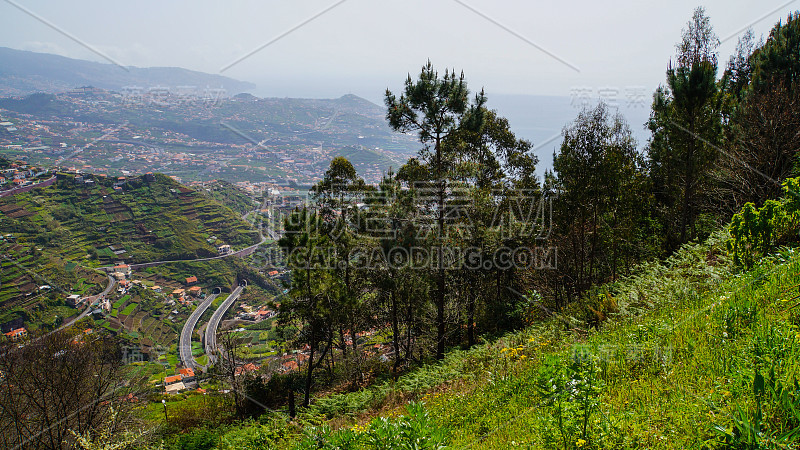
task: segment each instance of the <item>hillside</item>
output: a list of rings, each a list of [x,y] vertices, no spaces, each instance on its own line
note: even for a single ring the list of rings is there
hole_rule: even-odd
[[[64,304],[64,298],[70,294],[89,295],[99,293],[107,282],[105,277],[90,268],[110,265],[122,261],[131,263],[216,256],[218,245],[228,244],[237,249],[258,243],[259,237],[237,213],[210,197],[185,187],[163,175],[118,180],[86,174],[80,176],[61,174],[52,186],[0,199],[0,229],[3,235],[2,250],[4,255],[2,284],[0,290],[1,325],[18,318],[30,323],[53,323],[57,314],[62,320],[76,312]]]
[[[202,89],[208,86],[215,88],[224,88],[230,95],[254,89],[255,85],[219,75],[208,74],[175,67],[163,67],[141,68],[129,66],[122,68],[113,64],[92,62],[64,57],[58,55],[17,50],[0,46],[0,96],[25,95],[38,92],[53,93],[64,92],[82,86],[91,86],[112,90],[119,90],[127,86],[141,86],[146,88],[158,86],[174,87],[183,86],[195,86]]]
[[[204,193],[221,204],[226,206],[235,212],[241,215],[245,215],[254,209],[258,205],[246,193],[229,182],[224,180],[218,180],[204,185]]]
[[[554,318],[467,351],[452,351],[443,362],[422,367],[398,379],[356,392],[323,396],[290,424],[281,412],[273,412],[259,423],[214,431],[198,430],[174,440],[174,449],[201,436],[217,447],[311,449],[407,448],[407,442],[417,442],[420,448],[460,448],[493,449],[517,448],[795,448],[770,445],[795,442],[800,419],[796,379],[800,348],[796,328],[798,317],[796,292],[800,277],[800,254],[790,249],[765,258],[751,271],[736,273],[725,248],[726,233],[717,233],[705,243],[688,245],[665,262],[648,264],[640,274],[598,289],[609,318],[599,329],[581,329],[584,306],[576,305]],[[189,399],[173,399],[173,408],[203,408]]]
[[[180,177],[182,181],[207,181],[218,179],[255,182],[269,180],[285,182],[292,180],[305,183],[314,183],[336,155],[353,153],[360,173],[372,181],[378,181],[389,167],[398,167],[417,151],[415,136],[393,133],[385,120],[383,108],[353,95],[332,99],[259,98],[247,95],[216,99],[186,98],[170,93],[162,97],[145,93],[142,97],[106,90],[88,90],[56,94],[38,93],[22,97],[0,98],[0,118],[13,124],[0,128],[0,149],[8,158],[25,160],[33,164],[55,166],[78,164],[95,172],[117,174],[159,172]],[[66,152],[69,148],[82,149],[80,153]]]

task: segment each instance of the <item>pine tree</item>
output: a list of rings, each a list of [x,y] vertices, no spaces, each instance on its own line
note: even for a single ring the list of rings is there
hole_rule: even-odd
[[[705,204],[705,200],[710,190],[710,174],[719,155],[717,150],[721,131],[720,97],[716,81],[718,40],[703,9],[698,7],[683,34],[683,39],[678,45],[677,66],[670,65],[667,71],[667,87],[660,87],[655,93],[651,116],[648,125],[652,135],[648,148],[651,175],[657,198],[663,207],[663,218],[667,235],[667,251],[672,250],[697,236],[697,220]]]
[[[405,83],[404,93],[398,98],[388,88],[385,94],[385,103],[387,107],[387,120],[394,130],[404,132],[414,131],[418,133],[419,139],[423,146],[419,156],[426,161],[433,183],[437,240],[437,289],[435,298],[437,330],[436,357],[441,360],[444,356],[446,328],[445,317],[446,283],[445,267],[443,260],[445,229],[445,217],[448,181],[452,164],[453,153],[444,144],[445,139],[460,128],[463,117],[470,107],[469,94],[463,72],[458,76],[452,71],[446,71],[441,79],[429,60],[415,82],[409,75]],[[481,107],[484,99],[478,97],[473,107]]]

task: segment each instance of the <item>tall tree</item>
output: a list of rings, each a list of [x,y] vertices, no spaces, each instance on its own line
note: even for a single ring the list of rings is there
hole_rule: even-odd
[[[596,283],[616,278],[621,266],[629,266],[631,261],[639,259],[636,246],[631,245],[635,229],[640,225],[646,199],[642,194],[645,185],[641,157],[637,152],[630,128],[620,114],[612,115],[605,104],[600,103],[594,109],[582,111],[572,125],[564,129],[564,139],[559,152],[554,156],[555,188],[558,192],[556,219],[559,225],[559,233],[565,238],[566,248],[560,249],[559,262],[562,266],[560,270],[566,275],[567,299],[572,298]]]
[[[648,126],[652,134],[648,147],[651,175],[657,197],[663,207],[668,251],[697,236],[697,219],[701,212],[710,186],[710,174],[718,155],[718,147],[721,127],[720,100],[716,80],[717,62],[716,49],[719,42],[703,9],[698,7],[683,34],[682,40],[678,45],[677,66],[670,65],[667,71],[667,86],[658,88],[654,96],[652,111]]]
[[[284,227],[284,234],[278,243],[287,255],[287,265],[291,270],[292,282],[288,297],[281,303],[279,321],[282,326],[294,323],[300,324],[300,335],[297,342],[309,345],[309,356],[306,366],[306,379],[303,406],[309,406],[312,387],[314,369],[319,366],[331,347],[333,336],[333,307],[330,289],[332,284],[330,273],[331,262],[326,251],[327,245],[326,236],[321,233],[322,221],[317,211],[304,208],[294,212],[286,221]]]
[[[404,91],[399,98],[387,89],[385,95],[387,110],[386,117],[392,129],[403,132],[417,132],[420,141],[423,145],[420,155],[429,167],[431,177],[434,182],[434,197],[436,213],[437,235],[437,289],[435,298],[437,330],[436,357],[441,360],[444,356],[446,328],[445,315],[446,281],[445,266],[443,262],[443,241],[445,233],[445,211],[447,195],[447,183],[451,166],[452,152],[443,145],[446,138],[460,127],[462,119],[470,106],[469,93],[463,72],[458,76],[452,71],[446,71],[441,78],[429,60],[415,82],[409,75],[405,83]],[[481,107],[485,99],[478,95],[474,107]]]
[[[327,235],[327,242],[332,245],[337,261],[332,267],[334,276],[341,289],[331,292],[336,298],[336,307],[332,310],[343,353],[347,361],[347,349],[344,337],[345,328],[349,331],[355,366],[353,373],[355,384],[361,377],[357,336],[360,319],[364,315],[360,303],[351,261],[356,255],[356,250],[359,244],[357,235],[352,232],[354,228],[352,221],[357,210],[357,201],[370,189],[358,175],[351,162],[343,157],[334,157],[320,182],[311,188],[312,196],[323,220],[321,232]]]
[[[765,200],[780,197],[782,181],[797,174],[797,154],[800,148],[800,60],[800,13],[789,14],[785,23],[780,22],[774,26],[765,44],[754,48],[746,43],[747,35],[725,76],[738,81],[726,87],[730,93],[729,97],[737,96],[726,135],[726,157],[721,161],[718,179],[721,201],[727,208],[728,213],[736,212],[748,201],[760,206]]]
[[[501,211],[508,212],[516,208],[528,210],[538,198],[539,188],[535,173],[537,158],[532,152],[532,145],[529,141],[517,138],[511,130],[508,121],[495,111],[481,107],[470,109],[464,117],[464,126],[447,138],[446,144],[457,149],[455,173],[458,184],[453,190],[461,193],[459,202],[453,202],[453,209],[458,209],[459,226],[462,230],[460,247],[472,249],[475,253],[465,256],[459,278],[466,311],[467,346],[475,344],[476,315],[480,306],[491,308],[491,323],[500,327],[507,324],[505,319],[513,308],[512,291],[500,287],[513,281],[514,266],[476,266],[467,259],[490,262],[497,250],[526,244],[536,225],[532,223],[520,227],[521,222],[537,218],[526,215],[507,214],[501,219]]]

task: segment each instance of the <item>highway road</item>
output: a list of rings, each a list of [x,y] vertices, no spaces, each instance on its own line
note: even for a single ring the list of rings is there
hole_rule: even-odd
[[[217,309],[212,316],[205,330],[205,352],[209,359],[210,363],[214,361],[217,347],[216,336],[217,330],[225,313],[236,300],[244,289],[244,286],[238,286]]]
[[[184,367],[189,368],[195,368],[199,366],[195,361],[192,355],[191,340],[193,332],[200,318],[203,314],[214,301],[218,294],[208,294],[203,301],[191,314],[187,320],[181,332],[179,343],[179,353],[180,359]]]

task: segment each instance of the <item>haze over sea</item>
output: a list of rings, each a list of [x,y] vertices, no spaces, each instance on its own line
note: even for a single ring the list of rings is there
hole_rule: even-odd
[[[576,88],[576,96],[564,96],[505,94],[494,93],[487,89],[488,107],[496,110],[509,121],[512,131],[520,137],[532,141],[540,162],[537,167],[537,174],[541,177],[547,169],[552,169],[553,152],[561,145],[561,132],[563,127],[575,120],[583,105],[593,106],[598,102],[597,89],[591,91],[589,96],[581,95],[581,89]],[[373,80],[365,80],[365,84],[360,88],[347,92],[345,87],[353,83],[338,83],[340,91],[335,92],[329,87],[320,86],[311,82],[302,85],[291,83],[276,83],[272,80],[247,80],[256,82],[257,88],[252,92],[255,96],[263,97],[333,98],[349,93],[357,95],[379,105],[383,105],[383,92]],[[631,129],[639,149],[643,151],[650,133],[645,127],[649,115],[654,89],[647,87],[638,91],[639,96],[635,100],[631,99],[629,89],[616,88],[616,94],[606,97],[606,101],[611,107],[616,106],[625,118]],[[393,92],[400,93],[402,86],[389,86]]]

